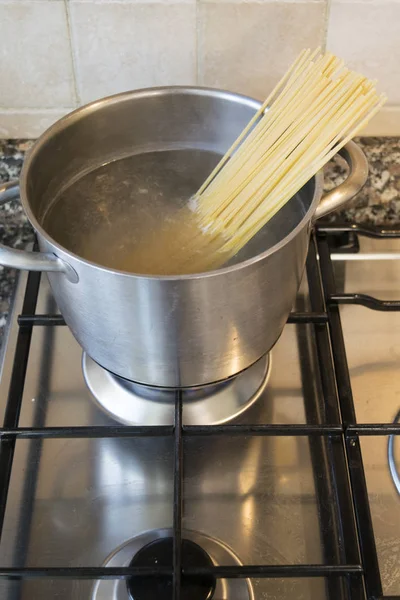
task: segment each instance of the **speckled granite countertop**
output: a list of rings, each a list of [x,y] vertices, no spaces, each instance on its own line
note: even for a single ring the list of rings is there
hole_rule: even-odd
[[[370,175],[367,184],[347,211],[334,215],[334,219],[353,221],[364,223],[384,225],[400,224],[400,138],[362,138],[359,142],[367,156],[370,168]],[[0,235],[2,243],[17,248],[22,248],[33,240],[33,232],[25,216],[19,201],[12,201],[0,207]],[[33,142],[22,140],[0,140],[0,181],[7,181],[17,178],[21,169],[25,152],[30,148]],[[16,277],[15,273],[9,269],[0,267],[0,344],[2,334],[6,321]],[[343,169],[341,164],[338,160],[327,168],[325,182],[327,191],[343,180]]]

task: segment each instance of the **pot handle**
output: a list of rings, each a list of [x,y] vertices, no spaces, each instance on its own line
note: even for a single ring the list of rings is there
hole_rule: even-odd
[[[9,248],[0,243],[0,265],[17,269],[36,271],[50,271],[64,273],[70,282],[76,283],[78,280],[78,276],[75,270],[67,263],[52,253],[33,252]],[[17,181],[13,181],[0,184],[0,205],[14,199],[19,198],[19,185]]]
[[[345,159],[348,164],[350,172],[346,180],[337,187],[325,194],[322,198],[316,210],[313,221],[325,216],[336,209],[340,208],[353,198],[363,187],[367,180],[368,174],[368,163],[364,153],[358,145],[354,142],[350,140],[338,153]]]

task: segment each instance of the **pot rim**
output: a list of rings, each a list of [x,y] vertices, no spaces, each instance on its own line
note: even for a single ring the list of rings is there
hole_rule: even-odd
[[[314,176],[315,186],[312,200],[308,209],[296,226],[287,236],[263,252],[257,255],[233,265],[204,272],[180,275],[159,275],[134,273],[110,268],[84,258],[72,252],[60,244],[50,236],[38,221],[32,211],[28,200],[27,187],[28,174],[32,164],[44,145],[56,134],[79,120],[103,107],[136,98],[160,95],[179,94],[200,95],[223,98],[242,104],[246,104],[257,111],[260,107],[261,102],[248,96],[215,88],[192,86],[161,86],[163,87],[145,88],[124,92],[95,100],[72,111],[54,123],[40,136],[29,151],[23,164],[20,179],[20,193],[22,206],[30,222],[37,232],[54,247],[56,256],[58,250],[63,256],[63,260],[68,261],[69,257],[74,260],[74,268],[76,268],[76,262],[113,274],[144,279],[167,280],[174,281],[203,279],[236,272],[256,264],[277,252],[292,241],[303,228],[311,221],[322,195],[323,185],[323,175],[321,170]]]

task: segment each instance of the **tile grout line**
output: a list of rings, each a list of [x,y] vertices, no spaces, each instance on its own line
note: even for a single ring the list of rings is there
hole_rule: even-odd
[[[32,114],[32,115],[41,113],[56,114],[60,112],[70,111],[74,110],[77,106],[69,106],[47,107],[49,106],[41,107],[6,107],[0,106],[0,114]]]
[[[67,26],[68,38],[71,58],[73,75],[73,82],[74,94],[75,102],[77,106],[81,105],[81,95],[78,83],[77,72],[77,63],[75,51],[75,46],[73,38],[70,9],[69,0],[63,0],[65,10]]]
[[[198,86],[199,84],[199,77],[200,71],[199,58],[200,54],[199,49],[199,0],[196,0],[195,5],[195,33],[196,39],[195,62],[195,85]]]
[[[156,4],[167,5],[171,4],[176,5],[189,5],[194,3],[189,0],[65,0],[71,4],[126,4],[147,5]],[[309,4],[321,4],[325,2],[325,0],[223,0],[223,3],[228,4]],[[210,3],[215,4],[220,4],[220,0],[195,0],[195,3],[206,4]],[[0,0],[0,4],[16,2],[14,0]],[[55,0],[36,0],[44,3],[53,1]],[[28,3],[33,0],[20,0],[23,2]],[[382,0],[382,2],[391,2],[394,0]],[[366,0],[353,0],[356,2],[363,2]],[[373,2],[377,0],[369,0]]]
[[[326,51],[327,42],[328,36],[328,32],[332,0],[326,0],[325,9],[324,23],[323,38],[323,50]]]
[[[198,4],[220,4],[235,5],[255,5],[288,4],[296,5],[303,4],[325,4],[327,0],[222,0],[222,2],[219,0],[197,0]],[[138,4],[149,3],[159,3],[164,4],[166,0],[150,0],[150,2],[146,2],[145,0],[69,0],[74,3],[101,3],[106,2],[113,3],[134,3]],[[179,0],[173,0],[175,1],[170,3],[183,4],[187,3]],[[362,2],[365,0],[353,0],[356,2]],[[394,0],[382,0],[383,3],[385,1],[390,2]]]

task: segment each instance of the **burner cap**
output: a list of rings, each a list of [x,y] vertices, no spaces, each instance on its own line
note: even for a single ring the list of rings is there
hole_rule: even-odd
[[[141,576],[132,578],[127,581],[128,591],[132,600],[147,600],[152,597],[158,600],[169,600],[173,597],[172,582],[171,577],[149,577]],[[154,566],[172,567],[173,543],[173,537],[166,537],[152,542],[140,549],[135,555],[130,564],[133,567],[149,567]],[[216,584],[216,578],[210,575],[203,576],[182,577],[181,586],[181,600],[210,600],[213,596]],[[210,567],[214,565],[208,554],[197,544],[187,539],[182,539],[182,567],[194,566],[199,567]]]
[[[170,425],[174,423],[174,413],[176,389],[158,388],[132,382],[112,374],[92,360],[87,354],[83,353],[82,367],[85,380],[94,400],[100,409],[113,419],[126,425]],[[207,425],[225,423],[240,415],[259,399],[267,385],[271,367],[271,360],[269,354],[259,360],[246,370],[225,381],[194,388],[186,388],[182,389],[183,411],[182,417],[184,425]]]

